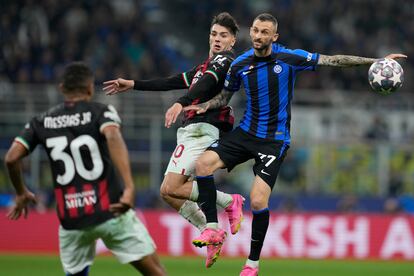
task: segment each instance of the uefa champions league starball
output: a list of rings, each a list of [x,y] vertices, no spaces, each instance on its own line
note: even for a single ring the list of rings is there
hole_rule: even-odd
[[[403,85],[404,77],[404,73],[402,68],[400,64],[396,61],[392,59],[383,58],[373,63],[370,67],[368,73],[368,79],[371,86],[374,91],[380,94],[384,95],[388,95],[394,92]]]

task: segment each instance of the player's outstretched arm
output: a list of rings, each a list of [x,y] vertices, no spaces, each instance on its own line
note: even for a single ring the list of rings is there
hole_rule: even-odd
[[[127,211],[134,206],[135,190],[132,178],[127,148],[121,133],[118,127],[113,125],[105,127],[102,131],[106,138],[110,156],[123,181],[124,185],[124,189],[123,194],[118,203],[110,204],[110,211],[114,213],[115,215],[119,215]]]
[[[128,80],[120,78],[112,80],[107,81],[103,83],[104,85],[103,89],[106,95],[112,95],[124,92],[129,90],[150,91],[167,91],[177,89],[182,89],[189,88],[190,84],[188,82],[186,73],[181,73],[165,78],[161,78],[149,80]]]
[[[356,56],[346,55],[320,55],[318,62],[318,65],[330,66],[341,67],[348,67],[362,65],[369,65],[373,63],[379,59],[373,58],[369,58]],[[384,57],[387,58],[393,59],[402,58],[407,58],[407,56],[402,54],[391,54]]]
[[[118,78],[118,79],[106,81],[103,83],[104,85],[103,89],[106,93],[106,95],[112,95],[120,93],[133,89],[134,85],[134,80],[125,80],[127,79]]]
[[[5,157],[6,168],[7,168],[10,178],[16,192],[15,203],[11,210],[7,213],[7,217],[12,220],[16,220],[20,218],[22,214],[26,219],[28,215],[28,205],[37,202],[34,194],[28,190],[24,183],[21,170],[21,162],[22,158],[26,156],[28,152],[24,146],[16,142],[14,142]]]
[[[222,90],[221,93],[218,94],[214,97],[208,101],[197,105],[191,105],[184,108],[184,111],[194,110],[197,114],[201,114],[206,112],[209,109],[215,109],[227,105],[229,102],[234,93],[226,90]]]

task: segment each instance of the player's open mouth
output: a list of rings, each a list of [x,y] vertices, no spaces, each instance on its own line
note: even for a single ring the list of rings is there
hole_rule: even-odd
[[[221,50],[221,47],[218,45],[214,45],[215,50]]]

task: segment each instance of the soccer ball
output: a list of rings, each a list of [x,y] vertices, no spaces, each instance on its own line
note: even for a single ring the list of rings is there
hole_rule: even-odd
[[[384,95],[388,95],[396,91],[400,87],[401,87],[404,80],[404,75],[403,70],[399,63],[393,59],[389,59],[383,58],[373,63],[370,67],[368,73],[368,79],[370,84],[374,91],[380,94]]]

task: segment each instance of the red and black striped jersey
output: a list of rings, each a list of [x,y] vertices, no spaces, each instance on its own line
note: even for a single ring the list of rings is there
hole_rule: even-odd
[[[193,105],[205,102],[209,100],[221,92],[223,88],[227,72],[234,58],[233,52],[229,51],[224,51],[209,58],[199,65],[194,67],[190,70],[167,78],[141,81],[135,81],[134,90],[163,91],[188,88],[188,93],[177,100],[177,102],[184,106]],[[232,110],[230,106],[226,106],[221,108],[208,110],[203,114],[197,114],[193,111],[189,111],[185,112],[182,124],[185,126],[193,123],[204,122],[209,123],[224,131],[228,131],[233,128],[234,118]]]
[[[109,204],[118,202],[123,190],[120,181],[116,175],[109,153],[105,137],[101,132],[105,127],[111,125],[120,127],[121,121],[114,106],[91,102],[81,101],[79,102],[65,102],[50,109],[46,112],[33,118],[25,127],[21,134],[14,140],[25,146],[27,150],[32,151],[39,144],[45,148],[50,162],[54,183],[54,187],[57,205],[57,213],[62,226],[66,229],[80,229],[101,223],[113,217],[109,210]]]

